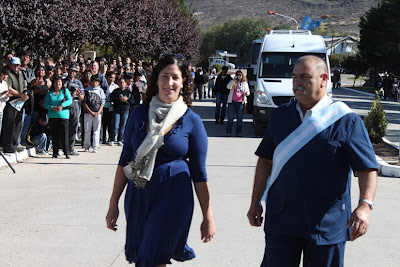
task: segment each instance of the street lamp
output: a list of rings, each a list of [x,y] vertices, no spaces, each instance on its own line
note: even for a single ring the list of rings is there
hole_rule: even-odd
[[[298,23],[294,18],[284,15],[274,12],[270,10],[268,10],[268,14],[273,15],[277,15],[282,17],[287,18],[294,21],[296,24],[296,30],[298,30]]]
[[[206,14],[205,12],[196,12],[194,13],[193,13],[192,17],[193,15],[193,18],[199,17]]]

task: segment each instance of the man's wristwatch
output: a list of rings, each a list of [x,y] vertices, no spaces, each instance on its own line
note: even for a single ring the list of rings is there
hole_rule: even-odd
[[[371,210],[373,210],[374,206],[374,205],[373,201],[366,199],[361,199],[360,198],[359,203],[363,202],[368,204]]]

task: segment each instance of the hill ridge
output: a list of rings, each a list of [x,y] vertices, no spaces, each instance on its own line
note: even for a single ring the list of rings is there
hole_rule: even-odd
[[[268,15],[267,11],[271,10],[280,14],[292,17],[297,20],[299,27],[306,14],[310,17],[315,18],[315,7],[316,0],[283,0],[279,1],[265,0],[244,0],[240,1],[234,0],[212,0],[186,0],[187,4],[193,12],[205,12],[197,18],[200,27],[206,28],[219,23],[223,23],[231,19],[239,19],[248,17],[256,19],[266,19],[274,26],[281,24],[290,25],[294,30],[295,26],[293,21],[278,16]],[[361,16],[372,7],[376,7],[380,1],[378,0],[318,0],[318,17],[329,13],[330,17],[324,21],[325,30],[337,33],[347,33],[355,36],[359,36],[359,30],[358,23]]]

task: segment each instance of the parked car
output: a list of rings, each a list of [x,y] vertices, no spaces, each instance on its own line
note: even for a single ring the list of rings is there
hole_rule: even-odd
[[[226,60],[220,59],[214,59],[211,64],[211,66],[213,66],[217,64],[221,66],[226,66],[230,69],[235,68],[235,65],[231,63],[224,61]]]

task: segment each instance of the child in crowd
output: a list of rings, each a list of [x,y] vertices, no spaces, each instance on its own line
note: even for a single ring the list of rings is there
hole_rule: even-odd
[[[45,155],[49,154],[47,152],[49,148],[50,138],[49,139],[50,134],[50,130],[48,125],[44,114],[41,114],[36,122],[32,124],[28,131],[27,136],[27,142],[32,145],[36,148],[36,154],[39,155]]]
[[[91,86],[90,86],[84,90],[84,98],[83,102],[84,112],[84,128],[85,132],[84,141],[84,152],[88,152],[90,148],[91,144],[91,133],[93,129],[93,152],[97,153],[99,148],[101,123],[101,113],[103,109],[105,102],[106,97],[104,92],[100,85],[101,79],[99,75],[93,75],[90,79]]]

